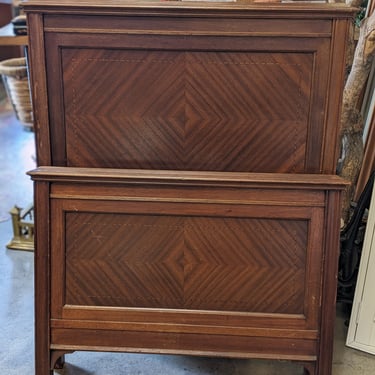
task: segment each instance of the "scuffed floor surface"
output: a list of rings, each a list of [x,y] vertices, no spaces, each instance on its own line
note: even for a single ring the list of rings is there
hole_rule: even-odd
[[[14,117],[9,106],[3,106],[0,116],[0,240],[0,375],[34,375],[33,312],[33,252],[6,250],[6,245],[12,237],[12,230],[9,211],[15,204],[21,207],[27,206],[32,201],[32,184],[25,172],[34,168],[34,145],[33,134],[24,130]],[[220,359],[178,356],[135,354],[90,353],[78,352],[67,356],[64,370],[55,371],[55,375],[166,375],[291,375],[304,374],[301,366],[287,362],[269,361]],[[344,317],[338,314],[335,341],[333,375],[375,375],[375,357],[349,348],[344,345],[347,330],[344,324]]]

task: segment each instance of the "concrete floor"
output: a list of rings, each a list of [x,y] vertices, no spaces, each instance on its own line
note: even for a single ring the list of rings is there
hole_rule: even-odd
[[[25,375],[34,374],[33,314],[33,252],[7,250],[6,245],[12,237],[12,231],[10,217],[8,212],[14,204],[24,207],[32,201],[32,184],[24,172],[34,168],[34,142],[32,133],[24,131],[22,127],[16,120],[9,106],[0,105],[0,264],[0,375]],[[77,352],[66,357],[65,369],[54,373],[62,375],[206,375],[210,374],[223,375],[295,375],[304,373],[302,367],[297,364],[275,361],[240,360],[157,355],[98,353]],[[344,323],[345,315],[338,309],[334,350],[333,375],[375,375],[375,357],[346,347],[345,342],[347,329]]]

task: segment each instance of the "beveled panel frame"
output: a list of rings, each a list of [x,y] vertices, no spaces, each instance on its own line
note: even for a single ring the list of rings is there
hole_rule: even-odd
[[[336,79],[329,70],[330,60],[336,57],[328,53],[331,47],[331,39],[328,32],[323,33],[313,32],[300,35],[291,33],[285,36],[269,33],[262,34],[247,30],[242,26],[241,35],[229,35],[217,30],[212,26],[213,31],[207,31],[202,35],[192,35],[191,30],[166,33],[160,29],[153,31],[130,31],[125,29],[118,33],[113,33],[104,30],[100,37],[91,33],[89,27],[77,30],[71,26],[65,28],[54,27],[52,18],[45,34],[46,49],[49,62],[47,69],[47,80],[49,96],[49,112],[51,127],[52,164],[58,166],[70,166],[67,159],[65,119],[63,115],[65,111],[63,78],[62,53],[66,48],[97,49],[123,51],[124,57],[129,52],[138,50],[171,51],[199,51],[229,53],[281,53],[286,55],[298,53],[311,55],[313,60],[311,75],[310,100],[308,106],[308,117],[306,121],[306,138],[304,163],[296,169],[283,167],[278,170],[274,168],[268,171],[266,167],[262,170],[250,170],[260,172],[334,173],[338,146],[338,124],[329,120],[327,116],[329,105],[328,100],[330,91],[335,89],[331,86],[330,79]],[[168,23],[174,24],[175,20],[168,18],[164,26],[165,30],[171,27]],[[98,167],[112,167],[105,164],[101,165],[90,165]],[[327,20],[321,22],[327,30]],[[81,162],[78,167],[89,167]],[[124,168],[130,167],[124,163],[120,166]],[[330,116],[334,115],[331,107]],[[155,169],[161,169],[159,164]],[[133,168],[138,166],[129,165]],[[144,167],[149,168],[150,164]]]
[[[244,342],[238,347],[236,336],[257,338],[254,342],[265,340],[271,326],[276,342],[265,352],[278,358],[284,358],[283,348],[291,337],[297,334],[302,346],[307,345],[305,355],[297,354],[301,347],[294,353],[302,359],[310,359],[316,355],[311,345],[316,340],[321,318],[316,304],[321,301],[323,269],[322,261],[324,248],[323,239],[325,195],[318,191],[279,190],[272,188],[268,189],[224,187],[210,186],[195,188],[191,186],[178,186],[162,184],[154,186],[140,185],[135,189],[130,186],[110,185],[101,188],[94,185],[67,184],[53,183],[51,193],[51,215],[54,219],[51,225],[51,271],[53,275],[51,287],[51,311],[52,347],[60,349],[68,345],[87,347],[94,337],[90,335],[91,330],[100,328],[96,340],[109,328],[121,336],[121,332],[142,332],[149,337],[144,344],[144,350],[152,350],[153,340],[165,340],[159,335],[196,335],[204,340],[202,335],[213,333],[224,336],[226,342],[233,340],[233,351],[229,356],[246,356],[245,351],[249,357],[253,349]],[[65,214],[80,212],[93,215],[98,214],[167,215],[188,217],[201,216],[272,219],[283,220],[302,220],[308,222],[308,233],[306,253],[305,286],[303,308],[303,313],[292,314],[233,311],[165,308],[159,307],[154,308],[74,305],[66,303]],[[71,328],[81,330],[81,334],[69,339],[66,335]],[[207,343],[200,348],[208,352],[212,351],[215,340],[211,339],[211,344]],[[118,339],[114,338],[112,346],[118,346]]]
[[[237,217],[265,218],[270,219],[304,220],[309,222],[309,235],[306,253],[306,279],[311,280],[305,286],[305,300],[302,314],[295,314],[296,319],[307,319],[307,326],[316,326],[317,318],[313,313],[315,305],[313,301],[320,300],[318,291],[321,277],[321,264],[317,261],[321,255],[318,244],[315,237],[321,235],[322,209],[304,209],[299,208],[287,209],[290,214],[288,218],[283,217],[282,212],[285,212],[285,208],[271,207],[269,211],[270,217],[256,211],[262,208],[252,204],[250,207],[241,207],[242,216],[239,212]],[[71,199],[72,200],[52,201],[52,214],[55,219],[56,226],[64,230],[65,215],[70,212],[77,213],[81,212],[94,214],[105,213],[115,213],[143,215],[174,215],[178,218],[178,212],[184,211],[184,216],[190,215],[186,206],[191,204],[175,203],[169,204],[165,202],[158,204],[146,200],[142,203],[106,202],[94,199],[90,202],[89,200],[82,201]],[[66,255],[64,248],[54,251],[55,256],[52,262],[52,272],[63,277],[57,285],[52,285],[52,311],[55,311],[54,317],[64,317],[65,296],[59,294],[66,289],[65,263]],[[225,210],[240,209],[236,204],[223,207],[211,203],[209,209],[215,212],[214,217],[223,217],[218,212],[225,214]],[[58,236],[57,240],[53,239],[53,244],[64,244],[64,232],[57,234],[57,230],[52,230],[52,236]],[[203,210],[208,209],[202,204],[194,204],[195,210],[191,212],[193,217]],[[208,213],[201,216],[213,216]],[[105,208],[98,210],[99,205]],[[158,308],[163,308],[163,306],[154,306]],[[220,310],[221,315],[226,313]],[[69,306],[70,310],[75,306]],[[315,251],[311,250],[316,247]]]

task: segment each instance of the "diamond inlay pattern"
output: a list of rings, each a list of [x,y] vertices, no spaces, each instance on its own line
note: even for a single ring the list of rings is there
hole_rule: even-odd
[[[67,142],[67,166],[159,169],[276,172],[303,172],[305,159],[311,85],[313,56],[307,53],[201,52],[114,50],[82,50],[62,49],[63,67],[65,122]],[[100,96],[100,92],[112,94]]]
[[[159,216],[118,214],[67,213],[66,221],[66,304],[78,305],[197,309],[231,311],[246,311],[272,313],[303,313],[304,303],[306,256],[308,222],[303,220]]]

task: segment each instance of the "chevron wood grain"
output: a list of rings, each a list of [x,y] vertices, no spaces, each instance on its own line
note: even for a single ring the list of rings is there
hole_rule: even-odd
[[[303,313],[304,303],[307,234],[308,224],[302,220],[292,221],[265,219],[211,218],[115,214],[68,213],[66,220],[67,229],[66,246],[66,287],[68,304],[105,306],[140,307],[266,312],[271,313]]]
[[[63,49],[65,121],[67,142],[67,162],[69,166],[227,171],[304,172],[312,77],[313,54],[307,53],[281,53],[201,52],[114,50],[83,50]],[[97,96],[101,92],[109,94]]]

